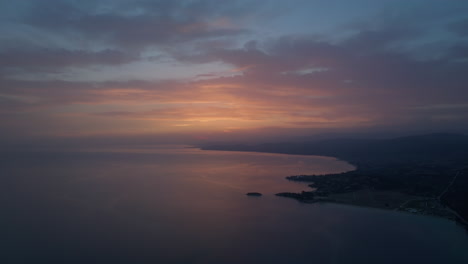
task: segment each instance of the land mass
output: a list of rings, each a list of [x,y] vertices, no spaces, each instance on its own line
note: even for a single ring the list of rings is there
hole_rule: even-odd
[[[258,197],[262,196],[262,194],[258,192],[250,192],[245,195],[250,196]]]
[[[203,146],[202,149],[249,151],[295,154],[330,156],[345,160],[356,166],[355,170],[343,173],[322,175],[297,175],[285,177],[292,181],[309,182],[312,190],[299,193],[280,193],[276,195],[295,199],[301,202],[311,203],[318,202],[332,202],[388,209],[443,217],[454,220],[468,227],[468,136],[459,134],[433,134],[389,139],[337,139],[313,142],[293,143],[274,143],[254,145],[215,145]]]

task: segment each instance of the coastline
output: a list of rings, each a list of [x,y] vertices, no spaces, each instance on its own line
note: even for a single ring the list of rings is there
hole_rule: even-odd
[[[287,180],[301,182],[310,182],[309,187],[314,188],[314,190],[297,193],[281,193],[275,194],[278,196],[295,199],[300,202],[305,203],[332,203],[388,210],[428,216],[439,217],[454,221],[461,225],[468,230],[468,222],[455,210],[441,200],[441,198],[453,184],[454,180],[452,180],[450,185],[445,188],[443,192],[435,197],[410,194],[400,189],[390,189],[375,187],[379,185],[378,178],[366,175],[369,178],[363,177],[364,173],[358,168],[355,170],[337,174],[311,175],[304,175],[290,176],[286,177]],[[461,172],[458,171],[455,177]],[[357,175],[361,177],[353,177]]]
[[[447,162],[435,160],[420,162],[400,162],[393,159],[388,163],[383,158],[375,157],[369,159],[357,157],[353,159],[338,155],[334,156],[317,154],[289,153],[285,151],[268,151],[253,149],[238,149],[201,147],[202,150],[212,150],[235,151],[300,155],[308,155],[329,157],[346,162],[355,168],[352,170],[340,173],[319,175],[303,175],[287,176],[286,180],[310,183],[311,191],[304,191],[300,193],[283,192],[275,195],[294,199],[302,203],[331,203],[388,210],[444,218],[455,222],[468,229],[468,222],[456,209],[451,207],[448,199],[444,196],[455,182],[457,176],[466,170],[466,165],[458,162]],[[424,181],[420,181],[421,176]]]

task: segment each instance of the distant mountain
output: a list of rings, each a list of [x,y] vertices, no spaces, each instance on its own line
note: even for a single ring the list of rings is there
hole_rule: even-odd
[[[464,159],[468,158],[468,136],[461,134],[430,134],[426,135],[421,135],[395,138],[391,139],[332,139],[313,142],[293,143],[267,143],[255,145],[245,145],[241,144],[231,145],[208,145],[202,146],[203,149],[218,150],[249,151],[291,154],[331,156],[347,160],[354,163],[360,163],[364,161],[367,163],[382,163],[412,161],[422,161],[436,159],[446,160],[449,159]]]

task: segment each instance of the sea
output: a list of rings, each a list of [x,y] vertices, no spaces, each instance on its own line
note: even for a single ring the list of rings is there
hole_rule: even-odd
[[[326,203],[304,204],[292,199],[277,197],[274,193],[309,191],[307,184],[289,181],[284,178],[291,175],[336,173],[354,170],[353,166],[344,161],[329,157],[226,151],[211,151],[185,146],[162,145],[131,148],[88,149],[77,151],[16,151],[0,152],[0,263],[78,264],[85,263],[204,263],[297,263],[345,264],[352,263],[412,263],[468,263],[468,233],[464,228],[446,219],[385,210]],[[261,192],[261,197],[247,197],[246,192]]]

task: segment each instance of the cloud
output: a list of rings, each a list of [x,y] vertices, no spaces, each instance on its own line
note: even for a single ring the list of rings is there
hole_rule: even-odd
[[[51,31],[59,33],[72,32],[78,36],[82,36],[89,41],[122,47],[139,49],[150,46],[171,45],[201,39],[205,39],[229,36],[236,36],[247,32],[247,30],[240,27],[229,18],[238,12],[232,5],[215,1],[120,1],[113,3],[99,2],[95,4],[79,5],[72,2],[54,1],[47,1],[46,4],[41,3],[33,6],[29,11],[28,24],[46,31]]]
[[[202,133],[212,136],[230,131],[229,135],[287,135],[291,136],[336,131],[446,129],[466,131],[468,122],[466,103],[468,89],[466,38],[463,32],[466,19],[448,17],[449,9],[437,12],[436,21],[431,21],[428,10],[422,10],[421,16],[398,14],[380,18],[375,24],[357,23],[337,38],[310,33],[266,35],[244,34],[258,30],[257,26],[238,22],[256,9],[242,1],[226,4],[220,1],[103,1],[97,2],[45,1],[43,8],[33,5],[25,9],[23,22],[39,31],[80,40],[79,44],[61,47],[60,41],[55,42],[58,47],[40,48],[38,44],[4,48],[0,55],[0,88],[0,114],[4,121],[0,126],[14,136],[15,132],[62,136],[77,136],[108,133],[169,135],[173,133],[183,135]],[[149,75],[162,75],[155,66],[165,59],[167,64],[178,63],[190,68],[200,69],[203,62],[230,67],[212,67],[194,77],[168,80],[146,80],[130,77],[138,74],[118,71],[112,76],[128,74],[128,79],[97,81],[48,79],[33,81],[12,77],[11,71],[18,69],[38,74],[71,68],[88,69],[94,65],[114,66],[147,59]]]
[[[0,74],[18,79],[87,79],[87,73],[97,68],[104,73],[103,76],[115,76],[119,66],[129,66],[130,71],[126,74],[131,76],[133,71],[139,70],[138,65],[152,64],[157,65],[162,60],[167,63],[172,59],[171,54],[192,50],[202,42],[224,46],[233,44],[236,38],[249,32],[237,20],[250,11],[246,8],[239,6],[237,2],[227,3],[206,0],[200,1],[66,1],[48,0],[46,1],[26,1],[21,4],[15,3],[3,4],[5,10],[12,10],[16,15],[5,15],[0,30]],[[181,72],[189,71],[179,66]],[[60,73],[50,75],[43,73]],[[114,66],[108,68],[98,66]]]
[[[449,29],[450,30],[462,36],[467,36],[468,34],[468,19],[464,19],[451,23],[448,27]]]
[[[28,50],[10,49],[0,52],[0,68],[16,68],[51,69],[55,69],[63,67],[69,67],[73,66],[78,67],[92,65],[111,65],[127,63],[139,58],[136,56],[132,56],[121,51],[108,49],[96,52],[81,50],[51,49],[32,49]]]
[[[81,118],[92,116],[110,120],[138,120],[142,122],[146,120],[161,121],[160,126],[174,125],[183,122],[212,122],[216,128],[227,125],[223,121],[230,120],[244,128],[255,128],[272,126],[320,128],[325,127],[370,127],[374,126],[419,124],[424,121],[448,123],[436,107],[433,111],[420,111],[421,107],[444,104],[462,104],[468,96],[466,88],[468,78],[464,72],[466,62],[454,61],[452,55],[432,60],[421,60],[379,44],[400,41],[405,34],[390,33],[387,37],[382,30],[369,38],[369,33],[359,33],[339,43],[333,43],[306,36],[286,36],[255,44],[249,43],[240,49],[213,49],[193,57],[187,56],[180,59],[193,62],[218,60],[232,65],[243,73],[236,76],[184,81],[146,82],[141,81],[89,83],[83,82],[34,82],[3,80],[4,94],[12,98],[36,98],[31,103],[21,103],[26,112],[41,108],[75,105],[75,110]],[[444,109],[443,116],[451,116],[454,124],[468,117],[464,109]],[[312,67],[326,68],[326,71],[312,71],[299,74],[287,74]],[[92,104],[93,111],[86,110]],[[108,110],[110,104],[116,109]],[[369,45],[377,48],[369,49]]]

